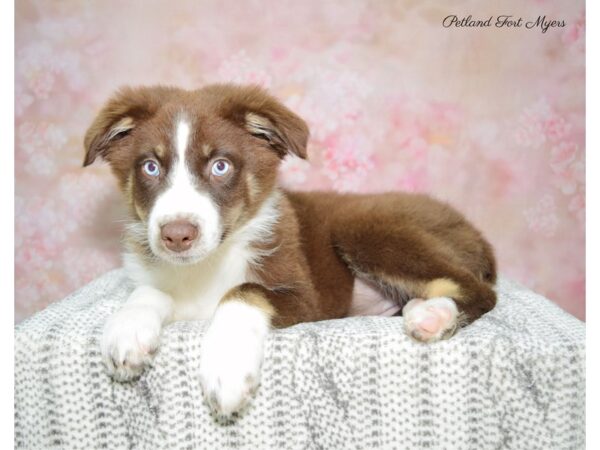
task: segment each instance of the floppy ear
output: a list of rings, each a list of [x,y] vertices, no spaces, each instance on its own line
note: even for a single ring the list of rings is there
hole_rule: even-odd
[[[172,88],[159,86],[153,87],[132,88],[128,87],[122,88],[106,103],[87,131],[84,139],[85,155],[83,166],[85,167],[93,163],[98,156],[105,158],[109,157],[111,152],[125,143],[125,139],[136,126],[156,113],[166,96],[174,92]]]
[[[303,159],[307,159],[307,143],[309,136],[309,129],[304,121],[275,98],[258,86],[239,86],[228,84],[210,86],[208,90],[217,98],[221,98],[221,109],[223,116],[237,123],[242,126],[253,135],[266,141],[282,158],[287,154],[292,153]]]

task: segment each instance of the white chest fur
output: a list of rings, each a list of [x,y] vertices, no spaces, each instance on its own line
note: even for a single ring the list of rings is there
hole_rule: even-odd
[[[136,257],[132,255],[126,255],[126,266],[129,270],[130,275],[139,284],[148,284],[170,295],[174,299],[172,320],[187,320],[206,319],[211,317],[217,305],[226,292],[236,286],[248,281],[248,266],[253,255],[248,246],[242,247],[231,244],[225,244],[215,252],[201,262],[190,266],[177,266],[169,264],[155,264],[150,267],[144,265],[140,267]]]
[[[269,242],[272,237],[272,230],[279,217],[277,206],[279,194],[275,192],[261,207],[256,216],[229,237],[214,251],[200,262],[192,265],[175,265],[164,262],[145,263],[137,254],[129,253],[124,254],[124,263],[130,276],[137,285],[149,285],[170,295],[173,299],[173,309],[172,320],[194,320],[211,318],[218,304],[227,291],[245,282],[253,281],[250,269],[251,263],[259,263],[261,254],[252,247],[253,242]]]

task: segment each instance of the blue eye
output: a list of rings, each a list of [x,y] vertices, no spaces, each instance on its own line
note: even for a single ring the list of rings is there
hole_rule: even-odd
[[[153,177],[157,177],[160,173],[160,169],[158,163],[152,160],[148,160],[144,162],[143,167],[144,172],[148,175]]]
[[[212,174],[219,177],[224,175],[229,171],[230,167],[230,163],[225,160],[221,159],[216,161],[215,161],[212,166],[211,171]]]

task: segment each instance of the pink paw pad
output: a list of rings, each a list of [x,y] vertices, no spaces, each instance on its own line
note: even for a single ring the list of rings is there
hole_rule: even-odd
[[[445,297],[439,297],[426,300],[420,299],[414,299],[408,302],[403,309],[404,325],[406,331],[408,335],[421,342],[434,342],[445,338],[452,334],[456,328],[458,312],[456,305],[452,299]]]

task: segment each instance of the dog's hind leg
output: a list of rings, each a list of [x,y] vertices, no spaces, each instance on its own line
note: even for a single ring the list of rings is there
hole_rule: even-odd
[[[389,220],[379,220],[374,216],[368,221],[356,221],[350,225],[342,221],[332,227],[332,240],[337,252],[359,279],[363,280],[380,290],[382,294],[396,298],[401,302],[406,332],[418,341],[431,342],[450,337],[459,327],[470,323],[492,309],[496,302],[496,295],[491,285],[461,263],[460,249],[454,248],[452,242],[447,243],[431,233],[412,225],[390,225]]]

